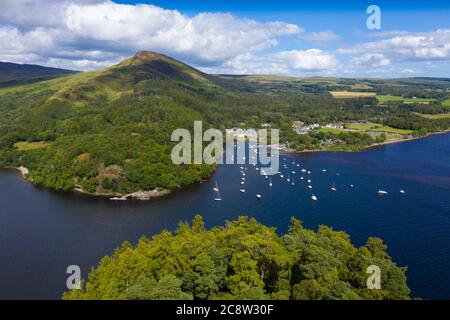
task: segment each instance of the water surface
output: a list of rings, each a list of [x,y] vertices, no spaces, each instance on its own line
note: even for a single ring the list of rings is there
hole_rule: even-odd
[[[381,237],[388,243],[389,253],[400,266],[408,266],[408,283],[415,296],[433,299],[450,299],[450,133],[408,142],[383,146],[357,153],[340,153],[326,152],[283,156],[287,169],[281,168],[286,178],[272,177],[273,187],[251,166],[247,166],[245,194],[239,193],[241,176],[239,166],[222,165],[210,180],[169,196],[148,202],[129,201],[121,203],[69,193],[50,191],[35,187],[24,180],[16,171],[0,169],[0,299],[28,298],[58,299],[65,288],[67,266],[74,264],[81,266],[85,277],[91,267],[97,264],[101,257],[109,254],[126,239],[134,243],[143,235],[150,236],[164,229],[174,230],[180,220],[190,220],[198,213],[203,214],[208,228],[243,215],[255,217],[262,223],[277,227],[280,232],[285,232],[291,216],[298,217],[309,229],[324,224],[349,233],[354,244],[363,245],[369,236]],[[313,190],[307,188],[307,173],[301,181],[300,167],[310,170]],[[215,202],[213,188],[216,180],[219,184],[223,201]],[[291,176],[295,182],[295,187],[286,182],[287,173],[292,171]],[[377,196],[378,189],[386,190],[390,195],[383,197]],[[315,204],[310,199],[312,192],[319,198]],[[334,182],[337,192],[329,190]],[[406,195],[400,194],[399,189],[405,189]],[[257,193],[261,194],[261,200],[256,199]]]

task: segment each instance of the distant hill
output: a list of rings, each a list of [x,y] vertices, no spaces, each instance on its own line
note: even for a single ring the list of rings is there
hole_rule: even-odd
[[[41,66],[37,65],[25,64],[19,64],[7,62],[0,62],[0,87],[20,84],[27,83],[44,80],[64,75],[75,73],[75,71],[68,70]]]

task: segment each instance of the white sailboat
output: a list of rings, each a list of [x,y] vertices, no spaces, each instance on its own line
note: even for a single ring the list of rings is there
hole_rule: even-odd
[[[389,193],[387,191],[383,190],[378,190],[378,194],[381,195],[386,195]]]
[[[270,177],[269,187],[270,186],[271,188],[272,185],[272,181]]]
[[[241,194],[242,193],[245,193],[246,190],[244,189],[240,189]]]
[[[213,190],[217,192],[218,190],[219,192],[219,189],[217,181],[215,183],[215,187],[213,187]]]
[[[311,197],[311,198],[313,201],[317,201],[319,199],[313,194]]]
[[[310,185],[307,186],[309,187],[307,188],[312,189],[312,186]]]
[[[401,194],[405,194],[406,193],[405,190],[401,189],[400,192]]]
[[[256,194],[256,198],[261,199],[261,195],[260,194]]]
[[[217,190],[217,195],[214,199],[214,201],[222,201],[222,199],[220,195],[220,190]]]
[[[332,191],[336,191],[337,190],[335,186],[335,183],[333,183],[333,186],[331,188]]]

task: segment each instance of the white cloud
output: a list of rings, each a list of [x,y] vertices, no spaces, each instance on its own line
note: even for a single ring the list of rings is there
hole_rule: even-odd
[[[357,57],[353,57],[351,61],[359,65],[362,65],[375,67],[386,66],[390,65],[390,59],[386,58],[384,54],[380,53],[367,53]]]
[[[277,45],[280,37],[297,35],[303,31],[298,25],[276,21],[263,23],[247,19],[242,19],[226,13],[201,13],[191,17],[174,10],[167,10],[151,5],[130,5],[118,4],[111,1],[85,0],[60,1],[2,0],[2,9],[0,13],[0,59],[18,62],[49,63],[63,65],[78,69],[86,69],[103,65],[107,62],[116,61],[139,50],[151,50],[166,53],[200,66],[209,66],[220,65],[239,56],[259,52]]]
[[[337,51],[341,54],[360,55],[359,59],[364,59],[364,56],[371,55],[373,56],[380,55],[392,62],[424,61],[441,60],[450,60],[450,29],[439,29],[432,32],[412,34],[402,35],[398,35],[388,39],[360,44],[352,47],[342,48]]]
[[[315,42],[319,42],[336,41],[340,39],[339,35],[337,35],[334,31],[330,30],[325,30],[327,31],[315,32],[309,32],[301,35],[300,38],[306,40]]]
[[[258,56],[247,54],[240,55],[228,61],[214,70],[209,69],[205,69],[205,71],[220,73],[253,74],[293,74],[297,75],[302,74],[321,71],[334,71],[339,67],[339,63],[332,54],[318,49],[309,49],[307,50],[301,50],[283,51],[275,53]]]

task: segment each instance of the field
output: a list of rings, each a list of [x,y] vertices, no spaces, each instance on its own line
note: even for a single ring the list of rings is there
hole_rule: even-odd
[[[376,93],[372,92],[361,92],[341,91],[330,91],[330,93],[333,97],[338,99],[351,98],[368,97],[372,97],[376,96]]]
[[[385,132],[397,134],[410,134],[414,132],[411,130],[400,129],[394,128],[388,126],[384,126],[380,124],[368,122],[366,123],[352,123],[346,124],[346,127],[350,129],[364,131],[370,131]]]
[[[50,145],[52,143],[42,142],[18,142],[14,144],[14,147],[20,151],[34,150],[37,149],[44,148]]]
[[[325,133],[331,133],[336,134],[344,132],[348,132],[348,131],[344,129],[328,128],[321,128],[317,131]]]
[[[450,118],[450,113],[436,114],[429,114],[413,113],[424,118],[434,120],[442,119],[446,119]]]
[[[424,104],[428,104],[434,101],[435,101],[435,99],[427,98],[405,98],[401,96],[387,95],[377,95],[378,100],[381,104],[394,101],[401,101],[404,103],[408,104],[417,103]]]
[[[448,99],[444,101],[442,103],[443,106],[450,107],[450,99]]]

